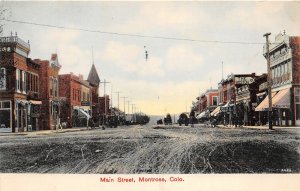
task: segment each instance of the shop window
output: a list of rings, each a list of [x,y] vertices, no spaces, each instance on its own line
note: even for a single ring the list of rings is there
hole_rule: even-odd
[[[6,68],[0,68],[0,90],[6,90]]]

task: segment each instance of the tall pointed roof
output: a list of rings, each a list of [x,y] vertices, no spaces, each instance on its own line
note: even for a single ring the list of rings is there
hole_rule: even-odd
[[[87,80],[90,84],[97,86],[99,86],[100,80],[100,79],[94,64],[93,64],[89,73]]]

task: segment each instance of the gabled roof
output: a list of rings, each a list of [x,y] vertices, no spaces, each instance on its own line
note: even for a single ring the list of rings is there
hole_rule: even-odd
[[[88,76],[87,81],[91,84],[97,86],[99,86],[100,80],[100,79],[94,64],[93,64]]]

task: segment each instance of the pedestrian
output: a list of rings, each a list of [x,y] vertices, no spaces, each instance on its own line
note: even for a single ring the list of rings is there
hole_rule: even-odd
[[[91,117],[89,118],[89,122],[91,129],[95,129],[95,124],[94,119],[95,118]]]

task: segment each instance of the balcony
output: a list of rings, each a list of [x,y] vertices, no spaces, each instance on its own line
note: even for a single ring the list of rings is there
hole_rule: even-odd
[[[12,36],[8,37],[0,37],[0,43],[15,43],[20,45],[28,49],[30,49],[30,47],[29,43],[27,43],[21,39],[17,36]]]

